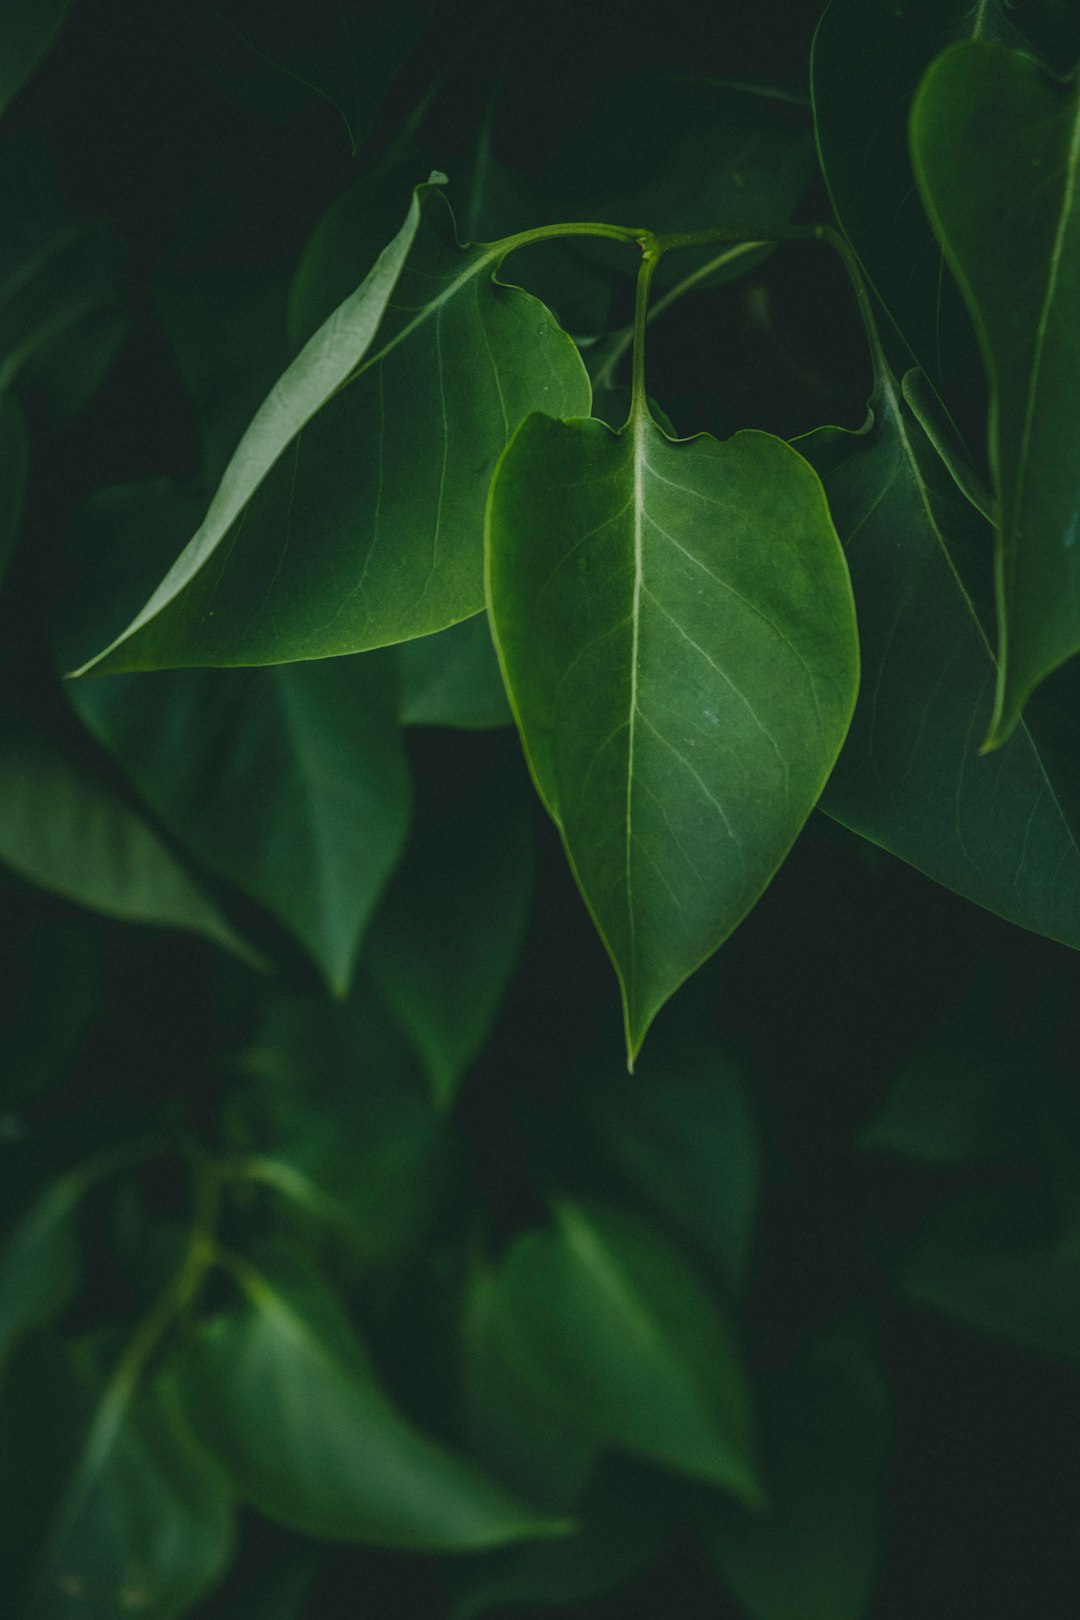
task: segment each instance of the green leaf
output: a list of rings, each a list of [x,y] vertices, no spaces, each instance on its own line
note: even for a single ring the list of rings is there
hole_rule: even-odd
[[[334,1298],[312,1285],[286,1293],[245,1269],[245,1306],[204,1325],[183,1358],[179,1375],[184,1404],[196,1430],[230,1476],[239,1494],[275,1521],[317,1537],[417,1550],[459,1550],[487,1547],[539,1535],[564,1533],[565,1524],[525,1509],[468,1462],[436,1444],[390,1403]]]
[[[0,1373],[13,1348],[24,1335],[48,1323],[66,1307],[75,1292],[79,1273],[78,1206],[87,1184],[84,1175],[76,1171],[51,1183],[15,1226],[0,1253]]]
[[[953,46],[928,71],[912,109],[911,137],[914,166],[924,201],[976,326],[992,392],[989,456],[1001,513],[997,560],[999,675],[988,743],[997,746],[1014,731],[1028,697],[1045,677],[1080,648],[1080,480],[1074,451],[1075,421],[1080,410],[1080,373],[1074,336],[1080,316],[1080,202],[1076,182],[1080,159],[1080,88],[1054,83],[1028,57],[981,42]]]
[[[1080,1243],[1075,1229],[1065,1231],[1053,1241],[1034,1241],[1009,1230],[1012,1200],[999,1191],[992,1195],[974,1195],[958,1203],[931,1227],[905,1265],[902,1285],[908,1299],[1015,1344],[1067,1361],[1074,1366],[1080,1364]]]
[[[862,1146],[888,1149],[929,1164],[956,1164],[1013,1153],[1026,1140],[1031,1091],[1029,1063],[980,1042],[967,1030],[935,1043],[903,1067],[881,1114],[860,1136]]]
[[[224,1480],[183,1421],[170,1381],[161,1379],[141,1393],[112,1384],[98,1394],[61,1502],[27,1620],[73,1620],[84,1615],[144,1614],[154,1620],[171,1620],[187,1611],[220,1577],[232,1551],[232,1510]],[[73,1372],[88,1400],[95,1385],[89,1357],[75,1349]]]
[[[6,109],[49,52],[60,32],[72,0],[6,0],[0,20],[0,114]]]
[[[479,614],[437,634],[407,642],[400,648],[402,692],[400,718],[403,725],[431,725],[473,730],[491,729],[513,723],[486,616]]]
[[[976,754],[977,739],[989,716],[995,671],[990,643],[989,526],[960,490],[891,380],[883,379],[872,403],[872,422],[861,434],[825,427],[797,441],[799,448],[820,472],[847,555],[858,608],[863,667],[862,693],[846,745],[820,802],[830,815],[962,895],[1011,921],[1080,947],[1080,811],[1069,739],[1059,743],[1046,702],[1034,709],[1007,747],[988,757]],[[917,380],[909,375],[904,390],[910,394]]]
[[[769,1388],[763,1398],[763,1421],[771,1503],[767,1515],[734,1517],[708,1540],[713,1559],[752,1620],[859,1620],[868,1614],[878,1555],[888,1409],[887,1395],[878,1370],[858,1341],[838,1335],[822,1342]]]
[[[121,799],[66,757],[44,737],[10,716],[0,717],[0,860],[28,881],[97,912],[130,921],[193,930],[204,935],[256,966],[262,961],[234,931],[143,820]]]
[[[257,1038],[238,1060],[248,1084],[232,1088],[226,1100],[225,1129],[231,1147],[260,1161],[259,1179],[313,1210],[321,1225],[329,1216],[349,1239],[355,1256],[369,1266],[393,1264],[411,1251],[426,1230],[435,1203],[445,1184],[448,1145],[445,1124],[433,1109],[419,1060],[368,987],[361,983],[346,1003],[328,1006],[322,997],[281,999],[269,1003]]]
[[[718,1305],[684,1257],[640,1218],[617,1209],[560,1204],[556,1230],[527,1232],[512,1248],[496,1281],[496,1307],[506,1320],[503,1352],[517,1357],[517,1374],[535,1388],[540,1397],[581,1425],[583,1434],[715,1485],[754,1506],[763,1500],[756,1467],[749,1391],[736,1346]]]
[[[631,1063],[657,1010],[743,919],[772,879],[819,794],[843,742],[857,687],[858,651],[849,581],[820,485],[800,457],[769,435],[747,431],[722,444],[705,435],[674,443],[644,416],[616,435],[601,423],[530,417],[518,431],[499,466],[488,506],[489,612],[504,674],[537,788],[561,831],[575,875],[619,976]]]
[[[718,1264],[732,1289],[741,1287],[746,1279],[759,1179],[759,1150],[754,1123],[738,1073],[731,1061],[711,1046],[696,1054],[681,1052],[679,1060],[652,1065],[645,1080],[622,1078],[597,1090],[589,1103],[603,1147],[638,1192]]]
[[[186,665],[263,664],[336,655],[429,634],[479,611],[483,603],[482,565],[483,505],[490,474],[510,434],[527,411],[541,404],[557,410],[588,410],[588,381],[575,347],[535,299],[493,278],[504,251],[497,245],[461,250],[454,244],[451,215],[436,185],[419,187],[405,224],[359,288],[315,334],[266,399],[233,456],[201,527],[139,615],[90,666],[115,670]]]
[[[0,465],[4,485],[0,493],[0,583],[5,574],[18,537],[27,479],[29,448],[24,417],[17,400],[12,395],[3,395],[0,399]]]
[[[531,796],[523,773],[496,768],[482,779],[471,775],[446,797],[421,805],[413,838],[370,929],[363,964],[424,1060],[437,1108],[448,1107],[462,1077],[481,1051],[496,1016],[519,953],[532,897],[534,848]]]
[[[969,324],[951,277],[947,273],[912,180],[908,146],[908,115],[921,75],[937,53],[955,41],[975,37],[1014,43],[1020,38],[1002,0],[871,0],[831,0],[815,33],[811,62],[814,120],[821,166],[835,211],[869,279],[909,351],[940,391],[947,393],[964,383],[977,360]]]

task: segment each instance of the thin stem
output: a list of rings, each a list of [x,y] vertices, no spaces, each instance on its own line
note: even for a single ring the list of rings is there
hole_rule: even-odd
[[[634,321],[632,339],[633,347],[630,419],[639,418],[648,414],[645,374],[645,333],[648,320],[648,300],[651,281],[661,257],[661,250],[654,242],[646,246],[637,280]]]
[[[492,245],[500,260],[511,252],[544,240],[552,240],[566,237],[587,236],[612,240],[644,249],[653,247],[656,240],[652,232],[645,229],[622,227],[596,222],[569,222],[533,228],[502,239]]]

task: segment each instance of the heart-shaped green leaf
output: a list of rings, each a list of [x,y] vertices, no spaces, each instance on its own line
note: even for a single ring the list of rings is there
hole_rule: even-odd
[[[494,278],[504,250],[497,245],[460,249],[454,238],[452,217],[437,185],[419,186],[405,224],[358,289],[313,336],[258,410],[227,468],[201,527],[144,607],[106,650],[85,666],[112,670],[277,663],[354,652],[435,632],[482,609],[483,509],[489,477],[510,434],[528,411],[542,407],[565,413],[588,410],[589,387],[577,349],[536,299]]]
[[[659,1008],[740,922],[770,881],[818,797],[843,741],[858,686],[858,651],[850,583],[819,481],[790,447],[764,433],[746,432],[723,444],[705,435],[674,443],[641,413],[618,435],[597,421],[528,418],[511,442],[496,474],[488,509],[489,612],[505,678],[536,784],[563,837],[575,875],[619,976],[631,1062]]]
[[[948,49],[927,72],[912,109],[911,138],[914,164],[923,199],[976,326],[992,392],[989,455],[1001,512],[997,562],[999,671],[989,742],[997,746],[1014,731],[1028,697],[1050,673],[1080,649],[1080,469],[1076,451],[1076,425],[1080,417],[1080,187],[1080,87],[1053,82],[1028,56],[989,44],[968,42]]]

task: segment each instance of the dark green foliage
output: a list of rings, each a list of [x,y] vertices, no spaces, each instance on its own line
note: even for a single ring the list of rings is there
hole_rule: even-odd
[[[1077,1613],[1080,1376],[1080,734],[1078,730],[1080,415],[1078,18],[1064,0],[699,1],[649,17],[615,5],[405,4],[12,0],[0,21],[0,1357],[0,1588],[11,1620],[539,1620],[900,1620]]]

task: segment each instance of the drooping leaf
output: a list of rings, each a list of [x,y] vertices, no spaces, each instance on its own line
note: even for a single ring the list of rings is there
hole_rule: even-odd
[[[7,0],[0,18],[0,114],[6,109],[51,49],[62,27],[72,0]]]
[[[6,571],[18,536],[27,477],[29,449],[23,413],[16,399],[9,394],[0,397],[0,527],[0,583]]]
[[[598,1089],[589,1104],[602,1145],[634,1188],[718,1264],[733,1289],[745,1283],[759,1180],[759,1152],[755,1128],[740,1078],[731,1060],[713,1047],[680,1055],[681,1061],[653,1064],[643,1080],[622,1078]]]
[[[493,278],[502,253],[498,245],[461,250],[454,244],[451,215],[436,185],[419,187],[405,224],[360,287],[315,334],[264,402],[233,456],[201,527],[139,615],[91,665],[116,670],[184,665],[263,664],[336,655],[429,634],[479,611],[483,602],[482,567],[483,504],[490,473],[507,439],[527,411],[540,405],[570,411],[588,409],[588,382],[577,351],[535,299]]]
[[[722,444],[706,436],[673,443],[646,417],[634,418],[618,436],[601,423],[532,417],[519,430],[499,466],[488,507],[489,612],[504,674],[537,788],[561,831],[577,880],[620,978],[631,1062],[659,1008],[745,917],[780,865],[828,777],[847,728],[857,685],[858,653],[849,581],[820,486],[804,463],[777,439],[750,431]]]
[[[39,1572],[27,1620],[73,1620],[82,1615],[142,1614],[155,1620],[172,1620],[186,1612],[219,1578],[232,1551],[232,1509],[225,1481],[184,1421],[170,1383],[163,1378],[142,1391],[97,1383],[90,1356],[76,1346],[71,1375],[84,1387],[88,1421],[73,1463]]]
[[[525,1508],[463,1458],[448,1452],[422,1433],[386,1396],[334,1297],[310,1284],[286,1293],[261,1276],[247,1278],[244,1305],[205,1324],[185,1353],[178,1373],[183,1402],[192,1424],[232,1480],[238,1493],[273,1520],[317,1537],[428,1551],[488,1547],[540,1535],[564,1533],[566,1525]]]
[[[146,823],[129,806],[24,723],[7,716],[0,718],[0,860],[27,880],[90,909],[124,920],[195,930],[250,962],[259,961],[249,946],[244,943]]]
[[[969,323],[913,184],[908,146],[908,120],[912,100],[923,72],[938,53],[958,39],[983,38],[1018,44],[1019,36],[1004,0],[910,0],[899,6],[891,0],[830,0],[815,34],[811,64],[814,118],[820,161],[836,214],[868,277],[908,349],[939,391],[949,397],[954,387],[963,386],[977,357]]]
[[[433,1109],[419,1060],[368,986],[361,982],[346,1002],[328,1007],[323,997],[295,997],[271,1002],[253,1044],[242,1054],[238,1064],[248,1083],[232,1089],[226,1109],[226,1131],[232,1148],[270,1163],[263,1176],[292,1198],[307,1198],[321,1223],[330,1215],[360,1261],[371,1266],[392,1264],[411,1252],[426,1229],[446,1179],[448,1145],[445,1123]]]
[[[735,1343],[719,1306],[684,1257],[643,1220],[613,1207],[587,1207],[561,1203],[556,1230],[525,1233],[510,1251],[496,1280],[495,1308],[504,1319],[502,1353],[516,1357],[518,1375],[597,1440],[723,1488],[751,1505],[761,1502],[749,1392]]]
[[[977,328],[992,393],[989,456],[1001,512],[997,563],[999,675],[989,739],[998,745],[1014,731],[1031,691],[1080,647],[1080,475],[1074,451],[1074,422],[1080,409],[1080,371],[1075,334],[1080,315],[1080,88],[1055,83],[1027,56],[982,42],[955,45],[934,63],[924,79],[912,110],[912,154],[922,197]]]
[[[837,1334],[816,1346],[763,1394],[763,1429],[771,1507],[762,1515],[730,1515],[725,1526],[708,1538],[713,1559],[752,1620],[861,1620],[872,1612],[869,1606],[876,1568],[883,1511],[882,1482],[888,1419],[888,1398],[877,1367],[859,1341]]]
[[[418,638],[403,645],[400,652],[402,689],[400,719],[403,725],[431,725],[473,730],[489,729],[513,724],[486,616],[481,613],[431,637]]]
[[[992,703],[995,668],[991,649],[990,558],[991,528],[959,489],[899,391],[884,378],[872,403],[872,424],[861,434],[822,428],[797,442],[822,477],[846,552],[857,602],[863,665],[862,692],[847,742],[822,798],[823,810],[962,895],[1011,920],[1074,946],[1080,945],[1080,854],[1076,770],[1046,701],[1034,708],[1008,746],[987,757],[976,752]],[[918,378],[905,379],[905,393],[915,397]]]
[[[452,798],[421,805],[412,841],[374,920],[363,959],[365,967],[424,1060],[436,1106],[447,1108],[465,1071],[481,1051],[514,968],[526,924],[532,894],[534,838],[530,798],[524,773],[494,768],[486,779],[467,778]]]

